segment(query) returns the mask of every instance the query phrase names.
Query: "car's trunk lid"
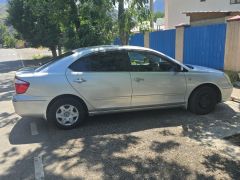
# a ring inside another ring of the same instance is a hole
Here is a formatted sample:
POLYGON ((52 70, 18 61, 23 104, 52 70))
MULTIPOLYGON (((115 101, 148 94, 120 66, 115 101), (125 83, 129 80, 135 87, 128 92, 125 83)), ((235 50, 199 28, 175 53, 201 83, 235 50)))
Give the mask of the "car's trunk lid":
POLYGON ((34 70, 38 67, 25 67, 20 69, 16 72, 16 76, 23 76, 27 74, 32 74, 36 71, 34 70))

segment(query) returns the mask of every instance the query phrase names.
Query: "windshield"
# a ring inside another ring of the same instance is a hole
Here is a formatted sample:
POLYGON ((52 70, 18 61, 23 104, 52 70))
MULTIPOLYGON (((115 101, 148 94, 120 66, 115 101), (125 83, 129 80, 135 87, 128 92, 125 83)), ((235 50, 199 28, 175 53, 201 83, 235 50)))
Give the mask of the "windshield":
POLYGON ((43 69, 47 67, 55 62, 56 62, 64 58, 73 54, 75 53, 71 51, 70 51, 68 52, 67 52, 61 55, 54 58, 52 58, 48 61, 36 69, 37 72, 42 70, 43 69))

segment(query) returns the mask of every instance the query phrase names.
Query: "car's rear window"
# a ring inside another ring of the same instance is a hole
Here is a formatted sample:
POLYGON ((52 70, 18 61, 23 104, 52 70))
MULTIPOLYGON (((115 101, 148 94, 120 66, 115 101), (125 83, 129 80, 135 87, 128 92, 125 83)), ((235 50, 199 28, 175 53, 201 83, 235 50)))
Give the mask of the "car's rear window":
POLYGON ((75 53, 71 51, 70 51, 68 52, 67 52, 61 55, 54 58, 52 58, 44 64, 39 67, 35 70, 37 72, 42 70, 52 64, 60 60, 73 54, 75 53))

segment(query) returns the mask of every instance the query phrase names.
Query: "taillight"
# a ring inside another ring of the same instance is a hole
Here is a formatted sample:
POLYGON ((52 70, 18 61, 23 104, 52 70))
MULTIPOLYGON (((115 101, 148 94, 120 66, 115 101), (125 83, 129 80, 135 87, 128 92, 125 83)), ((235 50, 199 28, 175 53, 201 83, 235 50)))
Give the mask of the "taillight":
POLYGON ((17 94, 22 94, 26 92, 30 84, 30 83, 27 82, 20 79, 16 77, 15 80, 15 89, 17 94))

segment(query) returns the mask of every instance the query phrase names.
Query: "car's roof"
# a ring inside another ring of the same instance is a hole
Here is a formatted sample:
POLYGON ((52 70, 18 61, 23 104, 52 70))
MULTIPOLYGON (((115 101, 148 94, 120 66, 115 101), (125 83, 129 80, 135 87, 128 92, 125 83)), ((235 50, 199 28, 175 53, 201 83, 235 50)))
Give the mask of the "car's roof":
POLYGON ((111 45, 102 45, 98 46, 94 46, 82 48, 76 49, 72 51, 75 52, 81 52, 85 51, 86 53, 86 51, 90 52, 95 51, 113 50, 125 50, 123 49, 132 50, 150 50, 150 49, 143 47, 136 46, 132 46, 126 45, 128 46, 111 45))

